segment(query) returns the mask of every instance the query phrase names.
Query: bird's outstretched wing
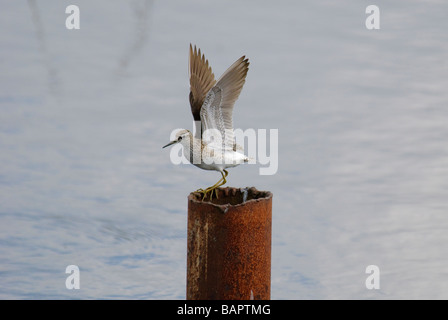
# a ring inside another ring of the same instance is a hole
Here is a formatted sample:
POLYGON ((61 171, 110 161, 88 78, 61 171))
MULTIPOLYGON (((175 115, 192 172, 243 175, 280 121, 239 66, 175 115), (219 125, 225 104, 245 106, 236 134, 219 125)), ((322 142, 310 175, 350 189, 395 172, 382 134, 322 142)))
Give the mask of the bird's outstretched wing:
POLYGON ((189 96, 192 114, 195 121, 200 121, 200 111, 205 99, 206 95, 216 82, 214 75, 210 66, 208 62, 203 54, 201 56, 201 51, 194 46, 194 50, 190 43, 189 67, 190 79, 190 94, 189 96))
POLYGON ((201 108, 200 113, 202 124, 203 134, 202 138, 205 143, 212 143, 216 148, 231 149, 235 150, 235 142, 233 128, 233 121, 232 116, 234 104, 238 98, 243 87, 248 70, 249 61, 243 56, 230 66, 211 89, 208 93, 201 108), (216 131, 221 135, 222 144, 218 145, 216 139, 216 131))

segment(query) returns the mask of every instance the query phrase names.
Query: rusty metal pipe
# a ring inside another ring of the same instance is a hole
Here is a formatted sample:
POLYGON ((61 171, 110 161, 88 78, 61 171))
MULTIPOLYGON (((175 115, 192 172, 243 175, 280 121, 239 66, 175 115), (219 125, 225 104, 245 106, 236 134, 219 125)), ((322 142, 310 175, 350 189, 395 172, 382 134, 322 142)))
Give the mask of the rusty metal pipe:
POLYGON ((187 300, 248 300, 252 298, 256 300, 270 300, 271 256, 272 195, 269 191, 259 191, 253 187, 244 189, 228 188, 219 188, 218 194, 219 198, 211 201, 207 197, 203 202, 201 194, 192 192, 188 198, 187 296, 187 300))

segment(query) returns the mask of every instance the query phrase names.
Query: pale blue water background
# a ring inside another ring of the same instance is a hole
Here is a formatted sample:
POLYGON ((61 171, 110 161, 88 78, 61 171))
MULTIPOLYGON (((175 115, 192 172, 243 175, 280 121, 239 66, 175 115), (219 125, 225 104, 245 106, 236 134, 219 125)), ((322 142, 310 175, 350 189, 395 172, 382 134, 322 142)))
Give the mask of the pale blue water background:
POLYGON ((30 1, 1 1, 0 10, 0 298, 5 299, 116 299, 185 299, 187 194, 193 190, 213 184, 219 177, 219 173, 204 171, 190 165, 174 166, 164 145, 175 127, 192 128, 188 99, 188 45, 197 43, 209 60, 217 77, 243 53, 251 60, 248 78, 234 111, 234 123, 237 128, 279 129, 279 170, 275 176, 259 176, 257 166, 246 165, 231 169, 227 185, 238 187, 252 186, 273 192, 272 299, 448 299, 448 35, 448 4, 444 1, 241 1, 30 1), (65 29, 65 6, 77 3, 81 12, 81 30, 65 29), (376 3, 381 11, 381 30, 370 31, 365 28, 366 6, 376 3), (81 290, 65 289, 66 265, 77 264, 81 271, 81 290), (381 290, 367 290, 365 268, 373 263, 381 269, 381 290))

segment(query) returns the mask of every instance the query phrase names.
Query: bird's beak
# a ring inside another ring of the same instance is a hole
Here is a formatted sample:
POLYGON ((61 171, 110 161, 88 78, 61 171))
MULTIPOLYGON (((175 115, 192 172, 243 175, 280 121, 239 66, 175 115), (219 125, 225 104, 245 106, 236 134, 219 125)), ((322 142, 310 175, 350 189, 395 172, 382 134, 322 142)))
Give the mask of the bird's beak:
POLYGON ((170 142, 169 143, 162 147, 163 148, 165 148, 178 142, 179 141, 175 140, 170 142))

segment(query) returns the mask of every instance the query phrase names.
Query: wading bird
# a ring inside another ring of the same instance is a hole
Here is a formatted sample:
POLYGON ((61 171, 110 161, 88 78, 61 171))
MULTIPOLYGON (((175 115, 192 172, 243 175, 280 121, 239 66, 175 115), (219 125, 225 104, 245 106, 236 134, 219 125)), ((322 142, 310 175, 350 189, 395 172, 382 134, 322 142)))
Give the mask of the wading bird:
POLYGON ((190 44, 189 66, 190 84, 190 92, 189 97, 192 114, 195 121, 201 125, 196 128, 196 137, 190 131, 182 129, 177 132, 174 139, 162 148, 178 143, 182 144, 184 156, 194 165, 205 170, 215 170, 220 172, 222 177, 217 183, 205 189, 198 189, 197 192, 203 193, 203 200, 209 192, 211 200, 214 193, 218 197, 216 189, 225 184, 228 173, 226 169, 249 161, 248 157, 244 155, 242 147, 235 142, 232 114, 234 105, 239 96, 245 81, 249 64, 248 60, 243 56, 230 66, 217 81, 208 62, 203 54, 190 44))

